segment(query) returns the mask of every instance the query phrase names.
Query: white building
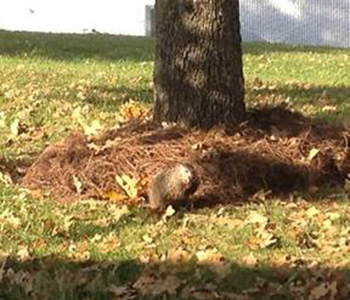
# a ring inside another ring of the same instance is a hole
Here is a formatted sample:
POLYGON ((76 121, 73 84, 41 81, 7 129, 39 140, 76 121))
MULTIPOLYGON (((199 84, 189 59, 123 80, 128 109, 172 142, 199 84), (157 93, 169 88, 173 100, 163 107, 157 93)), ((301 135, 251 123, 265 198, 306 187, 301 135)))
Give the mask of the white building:
POLYGON ((154 4, 154 0, 54 0, 2 0, 0 3, 0 29, 52 32, 62 32, 77 33, 90 32, 93 30, 104 33, 131 35, 145 35, 145 6, 148 4, 154 4))

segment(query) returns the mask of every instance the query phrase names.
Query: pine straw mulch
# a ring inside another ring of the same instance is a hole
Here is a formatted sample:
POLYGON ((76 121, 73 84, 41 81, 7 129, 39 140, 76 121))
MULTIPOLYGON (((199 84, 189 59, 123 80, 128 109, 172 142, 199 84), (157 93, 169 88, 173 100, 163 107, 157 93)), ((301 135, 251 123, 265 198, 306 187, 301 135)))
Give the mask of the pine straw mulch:
POLYGON ((287 194, 295 190, 303 190, 316 189, 325 185, 343 185, 350 171, 350 158, 348 144, 350 132, 342 128, 319 124, 296 113, 278 107, 252 111, 247 122, 238 128, 229 132, 217 127, 207 132, 187 130, 179 127, 157 128, 145 119, 129 121, 117 129, 107 131, 97 137, 87 138, 82 132, 74 132, 63 142, 49 146, 29 169, 22 181, 23 186, 33 189, 49 190, 57 200, 68 201, 89 197, 100 198, 112 191, 124 192, 116 181, 116 175, 125 175, 137 179, 150 179, 156 172, 177 162, 189 162, 196 168, 201 180, 201 185, 194 198, 226 203, 240 200, 264 189, 278 195, 287 194))

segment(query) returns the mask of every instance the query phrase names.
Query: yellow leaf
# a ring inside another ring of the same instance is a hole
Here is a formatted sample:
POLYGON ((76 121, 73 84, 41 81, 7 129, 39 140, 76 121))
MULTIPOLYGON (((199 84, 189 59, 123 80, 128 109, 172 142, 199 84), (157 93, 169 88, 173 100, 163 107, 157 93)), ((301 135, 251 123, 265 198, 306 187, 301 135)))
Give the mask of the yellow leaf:
POLYGON ((258 261, 256 257, 252 254, 254 253, 251 253, 247 256, 243 257, 243 261, 246 266, 250 267, 254 267, 256 266, 258 261))
POLYGON ((128 199, 128 197, 124 194, 119 193, 115 191, 110 191, 106 192, 101 192, 100 195, 105 199, 107 199, 113 202, 122 202, 128 199))
POLYGON ((6 173, 0 172, 0 183, 1 181, 4 185, 9 186, 13 184, 12 178, 11 178, 10 174, 6 173))
POLYGON ((17 255, 22 261, 24 260, 28 260, 30 257, 29 250, 28 252, 28 247, 26 246, 21 246, 17 253, 17 255))
POLYGON ((138 188, 139 180, 128 176, 129 175, 120 175, 122 176, 116 175, 116 181, 118 184, 125 192, 130 198, 136 198, 138 195, 138 188))
POLYGON ((174 209, 171 205, 169 205, 166 210, 162 218, 165 219, 170 217, 174 215, 176 211, 174 209))
POLYGON ((308 160, 310 161, 314 159, 318 154, 320 150, 315 148, 312 148, 309 153, 308 160))
POLYGON ((10 124, 10 129, 11 135, 16 136, 18 136, 19 132, 19 121, 20 120, 16 119, 10 124))
POLYGON ((132 100, 130 100, 122 105, 120 108, 120 114, 124 120, 127 120, 135 118, 139 118, 144 116, 148 114, 149 110, 145 105, 140 102, 132 100))
POLYGON ((5 128, 6 126, 6 121, 5 123, 6 118, 6 114, 4 112, 0 112, 0 128, 5 128))
POLYGON ((196 252, 196 257, 197 259, 200 264, 208 264, 220 277, 224 277, 225 276, 230 272, 231 268, 231 264, 224 258, 222 254, 218 252, 214 247, 213 249, 209 249, 201 251, 196 252))
POLYGON ((114 222, 118 222, 124 215, 126 215, 130 214, 130 212, 129 208, 125 205, 122 206, 122 207, 114 205, 109 207, 109 211, 111 215, 113 218, 114 222))
POLYGON ((311 218, 315 216, 321 212, 315 207, 313 206, 309 208, 305 213, 309 218, 311 218))
POLYGON ((97 120, 93 120, 91 123, 87 124, 81 124, 83 128, 85 135, 90 136, 95 135, 103 128, 99 121, 97 120))
POLYGON ((83 184, 82 183, 76 175, 73 175, 73 183, 75 187, 78 194, 81 194, 83 188, 83 184))
POLYGON ((254 211, 249 214, 250 215, 246 218, 245 223, 248 224, 267 224, 268 222, 268 218, 254 211))
POLYGON ((116 251, 116 250, 120 245, 119 239, 115 233, 113 232, 111 232, 107 237, 103 238, 103 239, 98 245, 99 252, 104 253, 108 253, 116 251))

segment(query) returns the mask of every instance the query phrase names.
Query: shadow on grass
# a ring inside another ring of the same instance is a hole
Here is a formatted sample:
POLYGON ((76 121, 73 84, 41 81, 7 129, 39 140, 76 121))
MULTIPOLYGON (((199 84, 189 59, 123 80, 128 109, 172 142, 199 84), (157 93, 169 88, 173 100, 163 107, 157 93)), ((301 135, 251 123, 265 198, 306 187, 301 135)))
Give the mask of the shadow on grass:
POLYGON ((273 88, 269 87, 262 87, 263 83, 253 83, 255 89, 253 89, 248 85, 247 89, 248 95, 252 100, 250 101, 254 102, 254 98, 262 96, 262 97, 275 96, 281 96, 285 99, 289 98, 295 100, 295 105, 300 105, 308 103, 318 105, 319 108, 321 108, 325 105, 334 105, 339 106, 343 104, 347 104, 350 99, 350 85, 348 86, 344 85, 340 86, 318 85, 313 85, 305 84, 301 85, 293 84, 281 86, 277 86, 273 88))
POLYGON ((154 56, 154 40, 149 38, 119 36, 104 34, 63 34, 45 33, 23 32, 12 32, 0 30, 0 55, 19 56, 26 56, 36 58, 70 61, 77 61, 91 58, 92 59, 104 60, 112 62, 121 60, 137 62, 148 61, 152 61, 154 56))
POLYGON ((144 103, 151 103, 153 100, 153 88, 143 87, 139 85, 132 87, 124 85, 115 87, 99 85, 91 87, 91 91, 92 90, 98 91, 94 94, 87 94, 85 101, 97 107, 102 110, 108 111, 115 110, 122 103, 131 100, 138 101, 144 103), (106 95, 105 97, 100 95, 106 95))
POLYGON ((323 46, 316 46, 300 45, 280 44, 276 43, 256 42, 251 42, 247 43, 243 43, 242 46, 243 54, 258 55, 256 56, 262 55, 266 55, 274 53, 298 53, 296 52, 303 53, 303 52, 310 53, 323 53, 327 54, 334 52, 341 52, 346 53, 350 51, 348 49, 331 47, 323 46))
POLYGON ((318 266, 302 259, 283 258, 277 267, 265 265, 249 267, 226 260, 223 257, 215 262, 198 262, 194 259, 189 262, 172 262, 142 263, 137 260, 130 259, 120 260, 90 260, 79 262, 47 257, 49 258, 34 259, 22 262, 12 258, 0 261, 1 270, 0 299, 64 299, 68 300, 85 299, 237 299, 275 300, 298 299, 333 299, 344 300, 349 299, 350 294, 349 281, 349 269, 318 266))

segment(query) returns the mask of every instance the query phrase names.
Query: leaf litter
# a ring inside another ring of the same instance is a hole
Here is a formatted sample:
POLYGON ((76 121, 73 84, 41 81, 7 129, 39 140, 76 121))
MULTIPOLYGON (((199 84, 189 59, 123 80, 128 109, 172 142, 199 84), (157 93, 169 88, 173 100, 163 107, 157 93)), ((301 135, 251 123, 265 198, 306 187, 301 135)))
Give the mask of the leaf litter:
MULTIPOLYGON (((350 133, 346 128, 316 123, 312 120, 282 107, 256 109, 251 112, 246 123, 234 129, 214 128, 209 131, 190 130, 177 126, 156 127, 149 117, 141 114, 137 107, 135 115, 115 128, 104 131, 98 135, 88 136, 80 131, 74 132, 65 140, 59 143, 50 145, 30 167, 22 180, 22 185, 34 190, 49 190, 56 199, 67 201, 87 198, 108 199, 132 205, 138 204, 146 194, 148 181, 161 169, 179 163, 187 162, 193 165, 200 177, 201 185, 194 198, 199 205, 215 203, 234 203, 258 194, 267 197, 278 195, 287 195, 296 190, 303 191, 312 191, 327 186, 344 186, 350 171, 350 159, 348 145, 350 133)), ((132 105, 127 107, 127 115, 132 115, 132 105)))

